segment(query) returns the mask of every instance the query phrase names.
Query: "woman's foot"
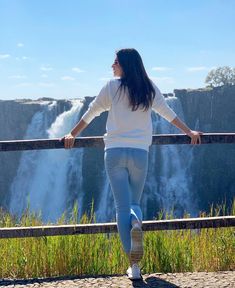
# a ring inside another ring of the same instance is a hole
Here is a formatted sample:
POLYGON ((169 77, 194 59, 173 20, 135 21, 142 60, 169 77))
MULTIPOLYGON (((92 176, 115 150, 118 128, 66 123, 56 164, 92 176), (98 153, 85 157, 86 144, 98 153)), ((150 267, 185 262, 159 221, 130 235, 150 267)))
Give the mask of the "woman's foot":
POLYGON ((131 245, 130 258, 132 263, 138 263, 141 259, 143 256, 143 234, 142 230, 141 225, 139 222, 135 222, 137 223, 134 223, 132 228, 131 231, 131 245))
POLYGON ((128 268, 127 271, 127 275, 130 280, 138 280, 142 279, 142 278, 139 266, 137 265, 139 264, 134 264, 128 268))

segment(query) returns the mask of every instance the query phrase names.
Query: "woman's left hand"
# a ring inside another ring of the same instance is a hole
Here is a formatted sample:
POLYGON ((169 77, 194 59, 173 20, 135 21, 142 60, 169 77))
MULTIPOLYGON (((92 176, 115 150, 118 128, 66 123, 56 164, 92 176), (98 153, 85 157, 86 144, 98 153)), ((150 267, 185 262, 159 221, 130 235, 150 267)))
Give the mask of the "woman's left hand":
POLYGON ((70 133, 64 136, 64 137, 60 139, 60 141, 64 141, 64 147, 65 149, 69 149, 73 148, 75 141, 75 137, 70 133))
POLYGON ((195 145, 196 144, 201 144, 201 139, 200 135, 203 135, 203 132, 199 131, 195 131, 191 130, 190 131, 187 135, 191 138, 191 144, 195 145))

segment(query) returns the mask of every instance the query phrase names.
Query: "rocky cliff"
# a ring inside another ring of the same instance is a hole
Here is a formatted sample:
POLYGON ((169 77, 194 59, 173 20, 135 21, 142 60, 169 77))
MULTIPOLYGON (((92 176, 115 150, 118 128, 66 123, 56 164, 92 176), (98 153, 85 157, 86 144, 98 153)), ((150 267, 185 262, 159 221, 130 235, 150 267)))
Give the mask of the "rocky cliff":
MULTIPOLYGON (((208 210, 211 203, 220 203, 226 200, 229 207, 235 195, 235 144, 215 144, 213 145, 203 145, 196 147, 192 147, 193 151, 193 160, 189 171, 192 178, 190 189, 199 210, 208 210)), ((185 121, 191 129, 196 129, 206 132, 235 132, 235 123, 234 119, 235 111, 235 86, 231 87, 221 87, 211 90, 206 89, 190 90, 174 90, 175 96, 180 100, 182 107, 185 121)), ((35 114, 56 101, 56 103, 45 126, 49 127, 54 121, 59 114, 71 108, 71 102, 67 100, 40 99, 36 101, 24 100, 0 101, 0 140, 25 139, 27 130, 30 122, 35 114)), ((83 204, 83 211, 90 210, 90 203, 94 200, 95 205, 99 202, 102 195, 97 193, 97 187, 102 190, 104 186, 104 178, 103 149, 88 148, 83 150, 82 159, 82 188, 84 192, 83 204)), ((15 176, 21 156, 21 152, 0 152, 0 205, 7 208, 9 200, 9 187, 15 176)), ((103 135, 105 131, 105 121, 108 113, 103 113, 100 118, 95 119, 83 133, 83 136, 103 135)), ((85 97, 81 115, 86 110, 93 97, 85 97)), ((153 213, 149 213, 150 217, 154 216, 159 207, 154 203, 149 202, 147 207, 154 207, 153 213)), ((161 166, 160 162, 157 166, 161 166)))
MULTIPOLYGON (((58 100, 50 99, 46 98, 42 98, 35 101, 29 99, 21 100, 10 100, 4 101, 0 100, 0 141, 26 139, 26 132, 29 125, 34 115, 45 107, 45 105, 50 105, 54 101, 58 102, 56 104, 51 117, 46 124, 50 125, 55 120, 56 116, 66 110, 70 109, 71 105, 70 101, 58 100)), ((9 188, 12 181, 16 174, 22 152, 13 151, 15 152, 0 152, 0 167, 1 171, 0 176, 0 206, 7 206, 9 198, 9 188)))
MULTIPOLYGON (((192 172, 193 182, 192 189, 198 197, 200 210, 208 210, 210 203, 221 203, 226 201, 229 207, 232 200, 235 196, 235 144, 215 144, 213 145, 206 145, 194 148, 194 160, 192 164, 192 172)), ((186 90, 174 90, 175 96, 180 99, 184 113, 186 123, 193 129, 197 129, 209 133, 228 132, 235 133, 235 86, 223 86, 212 89, 186 90)))

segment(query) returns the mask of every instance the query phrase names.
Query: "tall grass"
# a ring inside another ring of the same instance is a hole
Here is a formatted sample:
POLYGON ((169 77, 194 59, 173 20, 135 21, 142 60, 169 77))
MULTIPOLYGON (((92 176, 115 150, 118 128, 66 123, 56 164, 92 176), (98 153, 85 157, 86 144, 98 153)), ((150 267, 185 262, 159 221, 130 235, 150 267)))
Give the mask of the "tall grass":
MULTIPOLYGON (((66 275, 89 275, 125 273, 126 269, 128 265, 128 261, 122 250, 121 244, 118 235, 116 233, 112 234, 79 235, 13 239, 0 239, 0 278, 19 278, 48 277, 66 275)), ((221 228, 211 229, 166 231, 146 232, 144 236, 145 253, 141 263, 143 273, 166 272, 203 271, 235 270, 235 245, 234 228, 221 228)), ((0 227, 23 226, 34 226, 43 225, 39 216, 26 213, 23 215, 19 222, 7 213, 0 211, 0 227)), ((217 216, 225 213, 225 206, 212 207, 209 214, 201 213, 200 217, 211 216, 217 216)), ((77 217, 77 208, 75 207, 70 221, 65 221, 64 214, 57 224, 75 224, 77 217)), ((80 221, 82 223, 89 223, 94 221, 94 216, 89 217, 85 214, 80 221)), ((227 214, 235 215, 235 199, 231 211, 227 214)), ((172 218, 172 215, 166 215, 166 218, 172 218)), ((161 219, 163 214, 159 214, 158 219, 161 219)), ((185 218, 190 216, 185 214, 185 218)))

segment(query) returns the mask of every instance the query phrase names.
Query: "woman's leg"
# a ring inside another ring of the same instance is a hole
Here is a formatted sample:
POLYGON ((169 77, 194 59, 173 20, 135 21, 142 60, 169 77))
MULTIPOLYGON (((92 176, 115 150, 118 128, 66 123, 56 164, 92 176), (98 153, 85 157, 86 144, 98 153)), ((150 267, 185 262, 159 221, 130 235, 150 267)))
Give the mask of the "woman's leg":
POLYGON ((143 255, 143 234, 141 226, 142 226, 142 212, 140 206, 140 202, 147 174, 148 166, 148 152, 144 150, 140 149, 134 149, 130 151, 129 172, 129 180, 131 192, 131 220, 132 228, 130 233, 131 235, 131 242, 130 261, 131 265, 138 262, 142 259, 143 255))
POLYGON ((141 197, 143 192, 147 174, 148 168, 148 153, 146 150, 140 149, 132 149, 131 152, 131 160, 129 163, 129 183, 131 191, 131 223, 133 224, 137 222, 142 223, 142 212, 140 207, 140 203, 141 197))
POLYGON ((140 243, 142 250, 140 251, 138 247, 140 240, 139 240, 142 235, 142 230, 141 234, 135 229, 132 230, 132 236, 131 233, 132 224, 139 223, 141 228, 142 214, 140 207, 140 201, 144 186, 148 167, 148 152, 142 149, 124 148, 113 148, 107 150, 105 154, 105 165, 107 174, 109 179, 115 202, 118 229, 124 250, 129 257, 131 265, 139 261, 143 253, 142 243, 140 243), (130 256, 131 248, 131 236, 137 239, 137 250, 134 251, 135 256, 132 260, 130 256))
POLYGON ((115 205, 116 211, 117 224, 120 237, 123 247, 124 251, 128 254, 130 253, 131 245, 130 233, 131 227, 131 221, 130 214, 131 206, 130 208, 131 198, 131 193, 129 183, 129 175, 128 170, 126 167, 126 148, 114 148, 106 150, 105 155, 105 166, 106 170, 110 183, 114 198, 115 205))

